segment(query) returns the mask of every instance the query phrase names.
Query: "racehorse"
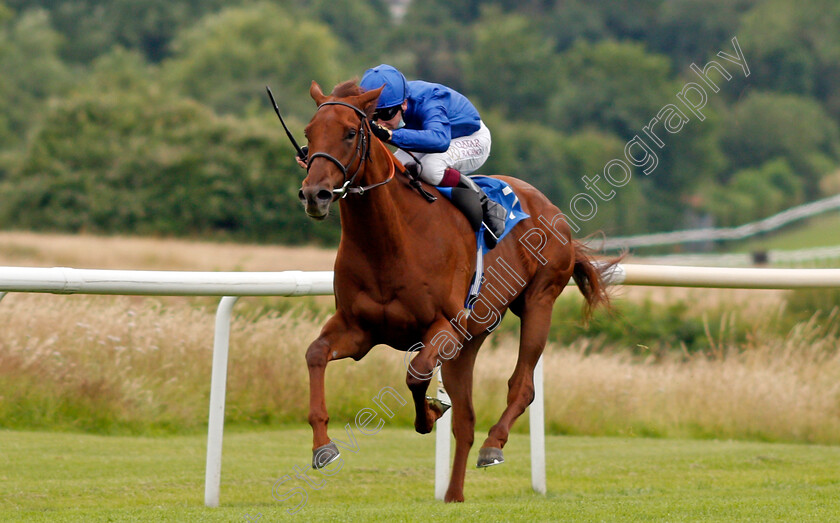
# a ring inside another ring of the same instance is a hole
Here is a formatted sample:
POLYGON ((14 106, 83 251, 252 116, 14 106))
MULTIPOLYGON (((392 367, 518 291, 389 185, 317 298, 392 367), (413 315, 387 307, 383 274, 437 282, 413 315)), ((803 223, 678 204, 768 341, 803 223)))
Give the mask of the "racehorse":
POLYGON ((465 312, 465 301, 476 266, 476 234, 465 215, 443 197, 431 203, 417 192, 390 150, 370 132, 370 122, 381 88, 364 92, 351 80, 338 85, 329 96, 313 81, 309 92, 318 107, 305 132, 309 147, 307 171, 299 195, 308 216, 318 221, 327 217, 332 203, 339 201, 342 233, 334 269, 335 312, 305 352, 310 382, 310 411, 308 419, 313 431, 313 468, 322 468, 340 454, 327 432, 328 414, 325 399, 325 368, 329 362, 349 357, 359 361, 378 343, 415 353, 405 380, 414 400, 416 432, 427 434, 447 407, 426 396, 428 385, 438 366, 451 401, 456 452, 445 501, 464 501, 463 489, 467 458, 474 440, 475 415, 472 403, 473 369, 479 347, 508 309, 522 320, 517 363, 508 383, 507 406, 480 448, 478 466, 500 464, 511 426, 534 399, 533 373, 547 341, 553 304, 573 276, 586 301, 586 313, 598 305, 610 305, 603 277, 610 264, 597 264, 584 244, 571 238, 571 232, 559 209, 535 188, 518 179, 496 176, 510 185, 529 217, 514 227, 503 241, 484 256, 485 267, 501 266, 510 281, 492 286, 485 285, 470 315, 465 312))

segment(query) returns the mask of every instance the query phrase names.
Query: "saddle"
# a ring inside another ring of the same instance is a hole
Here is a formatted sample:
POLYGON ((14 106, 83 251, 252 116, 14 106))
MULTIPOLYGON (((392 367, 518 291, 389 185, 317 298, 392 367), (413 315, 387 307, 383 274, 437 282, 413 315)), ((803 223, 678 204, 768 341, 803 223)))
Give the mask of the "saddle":
POLYGON ((496 245, 494 241, 491 246, 486 240, 485 225, 482 219, 484 215, 485 198, 505 212, 504 230, 497 239, 499 243, 519 221, 530 216, 521 209, 521 204, 510 185, 499 179, 479 175, 467 176, 462 175, 462 180, 457 187, 437 187, 440 193, 449 199, 467 218, 476 234, 478 246, 486 252, 496 245))
POLYGON ((438 187, 439 192, 449 199, 460 210, 464 213, 476 233, 477 250, 476 259, 476 268, 465 304, 466 310, 472 310, 480 292, 483 279, 483 256, 507 235, 517 223, 530 216, 522 210, 520 201, 508 183, 497 179, 478 175, 468 177, 462 174, 462 183, 455 187, 438 187), (487 231, 482 219, 484 215, 484 207, 487 203, 484 199, 490 200, 505 212, 504 230, 496 239, 487 231), (491 242, 487 242, 489 234, 491 242))

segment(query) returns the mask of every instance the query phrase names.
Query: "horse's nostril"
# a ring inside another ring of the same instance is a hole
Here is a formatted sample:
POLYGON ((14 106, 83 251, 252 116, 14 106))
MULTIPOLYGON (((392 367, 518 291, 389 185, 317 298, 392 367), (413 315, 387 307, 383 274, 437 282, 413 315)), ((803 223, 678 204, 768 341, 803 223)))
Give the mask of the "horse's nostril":
POLYGON ((301 201, 305 201, 306 198, 302 189, 301 189, 298 194, 298 196, 301 201))
POLYGON ((321 189, 317 194, 317 198, 321 200, 329 200, 333 197, 332 192, 325 189, 321 189))

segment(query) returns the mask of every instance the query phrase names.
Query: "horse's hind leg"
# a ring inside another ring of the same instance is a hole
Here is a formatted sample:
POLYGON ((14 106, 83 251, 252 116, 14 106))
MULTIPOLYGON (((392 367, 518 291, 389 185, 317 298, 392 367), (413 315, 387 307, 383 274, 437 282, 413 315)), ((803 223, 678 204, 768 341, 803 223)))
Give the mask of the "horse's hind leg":
POLYGON ((474 441, 475 423, 475 415, 472 400, 473 370, 477 352, 486 335, 481 335, 466 343, 456 358, 446 361, 441 368, 444 384, 452 402, 453 433, 456 441, 454 458, 450 481, 445 497, 445 502, 460 502, 464 501, 463 489, 468 455, 474 441))
POLYGON ((507 398, 507 406, 499 420, 491 429, 479 452, 478 467, 484 467, 498 464, 504 462, 502 449, 507 441, 512 425, 534 399, 533 375, 535 367, 545 347, 549 329, 553 304, 556 296, 546 296, 539 298, 532 297, 524 300, 521 312, 521 332, 519 352, 516 367, 508 382, 509 390, 507 398))

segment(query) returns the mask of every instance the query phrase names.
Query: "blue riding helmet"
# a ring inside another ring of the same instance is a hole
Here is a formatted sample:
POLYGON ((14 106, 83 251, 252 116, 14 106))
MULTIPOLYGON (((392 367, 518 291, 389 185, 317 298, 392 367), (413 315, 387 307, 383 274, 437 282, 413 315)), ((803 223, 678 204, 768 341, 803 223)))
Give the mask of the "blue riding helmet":
POLYGON ((360 82, 360 87, 366 91, 376 89, 384 85, 385 86, 378 100, 377 108, 384 108, 397 106, 407 99, 408 91, 407 82, 403 74, 398 70, 392 66, 386 64, 383 64, 367 70, 364 74, 360 82))

